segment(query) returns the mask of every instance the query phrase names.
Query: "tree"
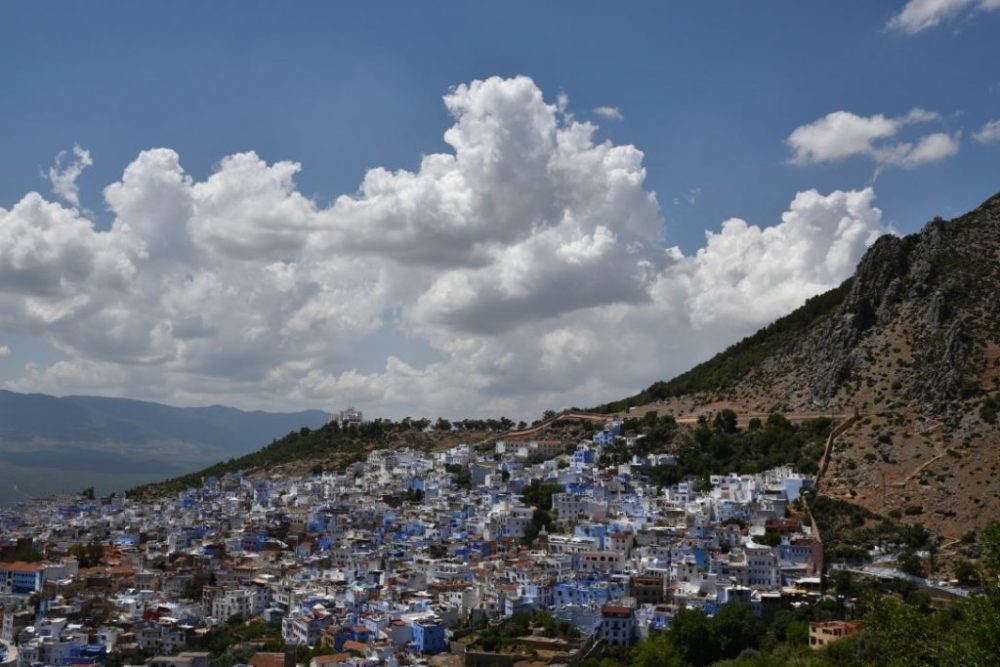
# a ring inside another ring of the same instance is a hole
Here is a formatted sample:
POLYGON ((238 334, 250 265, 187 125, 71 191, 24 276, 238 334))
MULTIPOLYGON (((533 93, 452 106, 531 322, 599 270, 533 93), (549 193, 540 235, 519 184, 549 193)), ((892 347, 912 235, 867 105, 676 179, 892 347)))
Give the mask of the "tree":
POLYGON ((845 570, 836 570, 833 574, 835 589, 838 595, 845 596, 852 596, 855 592, 853 579, 851 573, 845 570))
POLYGON ((535 540, 542 529, 550 530, 552 521, 549 512, 543 509, 536 508, 533 514, 531 522, 525 527, 522 542, 527 546, 532 546, 535 540))
POLYGON ((923 577, 925 573, 922 561, 913 550, 907 548, 899 553, 897 560, 898 567, 901 571, 912 576, 923 577))
POLYGON ((917 523, 907 525, 903 528, 902 537, 904 544, 911 549, 920 549, 926 546, 931 539, 931 534, 922 524, 917 523))
POLYGON ((792 621, 785 630, 785 642, 792 645, 799 646, 806 646, 809 641, 809 623, 806 621, 792 621))
POLYGON ((726 408, 719 412, 715 417, 713 421, 713 427, 717 430, 732 434, 737 432, 737 427, 738 419, 736 414, 733 410, 726 408))
POLYGON ((70 555, 74 556, 78 561, 80 567, 92 567, 99 564, 102 560, 104 551, 102 545, 96 542, 93 542, 87 545, 77 544, 70 547, 70 555))
POLYGON ((680 653, 666 634, 658 633, 652 633, 637 646, 634 658, 631 664, 637 667, 683 667, 684 661, 680 653))
POLYGON ((756 647, 758 634, 757 621, 747 605, 731 603, 723 606, 710 621, 711 636, 721 659, 734 658, 746 649, 756 647))
POLYGON ((472 483, 471 472, 468 467, 455 464, 445 466, 446 470, 455 476, 456 486, 463 489, 471 489, 472 483))
POLYGON ((710 664, 716 660, 718 656, 717 647, 714 641, 709 621, 705 615, 700 611, 688 609, 682 609, 674 616, 672 628, 668 636, 686 662, 698 667, 710 664))
POLYGON ((979 585, 979 575, 976 569, 972 564, 965 560, 959 560, 954 567, 954 575, 961 586, 971 587, 979 585))
POLYGON ((539 509, 548 510, 552 509, 552 495, 564 491, 562 485, 554 483, 543 483, 541 479, 535 478, 522 490, 522 498, 525 504, 531 505, 539 509))
POLYGON ((755 541, 768 546, 774 547, 781 544, 781 534, 773 530, 768 530, 761 536, 755 539, 755 541))
POLYGON ((498 626, 489 626, 480 632, 477 638, 477 644, 483 651, 490 652, 497 652, 505 646, 509 641, 509 635, 498 626))
POLYGON ((439 431, 451 431, 452 425, 448 420, 442 417, 439 417, 434 426, 434 430, 439 431))
POLYGON ((44 554, 36 549, 32 549, 23 556, 22 560, 29 563, 34 562, 40 561, 44 559, 44 554))
POLYGON ((1000 522, 993 522, 980 532, 978 539, 983 553, 983 561, 986 566, 995 571, 1000 571, 1000 522))

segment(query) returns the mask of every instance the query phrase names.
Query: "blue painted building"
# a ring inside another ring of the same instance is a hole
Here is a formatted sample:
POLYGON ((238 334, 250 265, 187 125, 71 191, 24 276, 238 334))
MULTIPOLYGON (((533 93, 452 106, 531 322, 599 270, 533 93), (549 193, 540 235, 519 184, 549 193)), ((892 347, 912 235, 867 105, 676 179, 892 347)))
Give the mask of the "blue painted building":
POLYGON ((445 634, 445 627, 438 622, 431 620, 421 620, 413 623, 413 643, 415 650, 423 654, 432 655, 441 653, 447 650, 447 644, 445 634))
POLYGON ((573 454, 573 463, 576 468, 581 468, 587 465, 593 465, 596 461, 596 454, 595 450, 589 447, 578 447, 573 454))
POLYGON ((36 563, 13 562, 0 564, 0 592, 11 593, 17 595, 29 595, 42 590, 44 586, 44 570, 36 563))

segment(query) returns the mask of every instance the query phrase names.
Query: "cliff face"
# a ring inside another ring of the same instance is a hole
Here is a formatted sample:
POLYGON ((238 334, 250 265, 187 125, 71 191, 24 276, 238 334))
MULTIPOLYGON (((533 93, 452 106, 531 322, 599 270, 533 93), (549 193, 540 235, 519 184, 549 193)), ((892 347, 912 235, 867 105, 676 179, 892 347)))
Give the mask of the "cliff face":
POLYGON ((678 384, 659 383, 671 401, 687 410, 725 405, 744 411, 831 412, 846 414, 857 410, 863 418, 837 439, 823 489, 881 512, 900 513, 955 536, 1000 516, 1000 431, 985 408, 1000 391, 1000 194, 968 214, 951 221, 935 219, 916 234, 903 238, 885 236, 870 247, 840 300, 775 346, 775 334, 787 336, 796 312, 699 367, 710 372, 740 360, 754 359, 748 371, 730 375, 706 392, 669 391, 678 384))
POLYGON ((850 380, 876 380, 880 371, 891 374, 892 397, 918 402, 933 413, 948 412, 949 404, 995 388, 996 371, 989 364, 995 359, 998 325, 997 303, 1000 284, 1000 197, 995 197, 973 212, 949 223, 937 218, 917 234, 906 238, 883 237, 871 247, 859 265, 851 289, 840 308, 797 346, 808 368, 807 380, 816 402, 852 403, 856 392, 850 380))

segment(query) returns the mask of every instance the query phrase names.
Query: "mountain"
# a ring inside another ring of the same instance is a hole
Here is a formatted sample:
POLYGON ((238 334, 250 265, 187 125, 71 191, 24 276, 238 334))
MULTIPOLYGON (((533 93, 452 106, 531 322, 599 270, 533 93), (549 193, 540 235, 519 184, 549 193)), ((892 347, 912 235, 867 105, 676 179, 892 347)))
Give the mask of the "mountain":
POLYGON ((596 408, 604 412, 655 410, 688 415, 728 408, 745 413, 836 413, 851 421, 834 442, 820 480, 823 493, 855 503, 875 512, 922 522, 953 538, 1000 515, 1000 430, 997 425, 1000 391, 1000 198, 998 194, 970 213, 950 221, 935 218, 918 233, 906 237, 884 236, 871 245, 850 280, 673 380, 655 383, 637 395, 596 408))
POLYGON ((86 396, 55 397, 41 394, 21 394, 0 389, 0 503, 62 490, 76 491, 94 485, 102 494, 171 475, 185 473, 217 460, 245 454, 274 439, 304 426, 314 428, 326 423, 327 414, 316 410, 291 413, 248 412, 221 406, 182 408, 137 400, 86 396))

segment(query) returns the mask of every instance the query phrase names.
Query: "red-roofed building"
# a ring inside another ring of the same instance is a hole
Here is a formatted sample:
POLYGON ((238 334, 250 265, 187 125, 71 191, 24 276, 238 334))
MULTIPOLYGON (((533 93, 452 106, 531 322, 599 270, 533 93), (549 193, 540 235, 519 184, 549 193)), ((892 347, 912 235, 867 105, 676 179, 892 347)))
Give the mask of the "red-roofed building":
POLYGON ((275 652, 259 652, 254 654, 250 659, 249 664, 253 667, 295 667, 295 655, 294 651, 287 651, 283 653, 275 652))
POLYGON ((346 640, 342 647, 343 650, 353 654, 365 655, 368 647, 365 643, 353 640, 346 640))

